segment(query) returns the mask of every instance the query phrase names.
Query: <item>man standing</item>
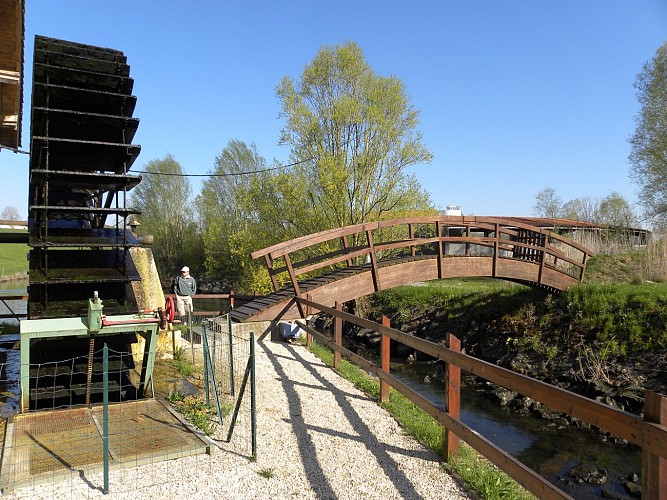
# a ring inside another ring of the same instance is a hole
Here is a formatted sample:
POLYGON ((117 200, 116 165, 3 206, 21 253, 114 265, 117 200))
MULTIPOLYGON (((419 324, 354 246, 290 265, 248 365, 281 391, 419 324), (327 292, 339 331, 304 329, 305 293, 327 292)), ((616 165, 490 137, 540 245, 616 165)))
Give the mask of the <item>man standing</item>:
POLYGON ((176 296, 176 303, 177 311, 180 316, 184 316, 193 311, 193 304, 192 297, 196 292, 196 280, 190 275, 188 266, 184 266, 181 270, 181 274, 174 280, 173 287, 173 291, 176 296))

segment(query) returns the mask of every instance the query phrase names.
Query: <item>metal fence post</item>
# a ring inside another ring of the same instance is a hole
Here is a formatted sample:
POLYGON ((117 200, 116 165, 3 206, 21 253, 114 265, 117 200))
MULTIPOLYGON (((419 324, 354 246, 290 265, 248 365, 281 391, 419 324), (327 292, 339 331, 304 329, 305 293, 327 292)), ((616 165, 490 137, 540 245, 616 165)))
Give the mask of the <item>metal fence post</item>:
POLYGON ((207 408, 210 408, 210 393, 209 376, 209 372, 208 365, 206 361, 206 356, 208 351, 207 338, 206 325, 207 327, 207 321, 205 318, 202 322, 202 341, 204 352, 205 359, 204 368, 204 383, 206 399, 206 404, 207 408))
POLYGON ((191 348, 192 360, 192 364, 195 365, 194 337, 192 327, 191 315, 191 311, 188 309, 186 320, 187 324, 186 325, 186 329, 188 332, 191 348))
POLYGON ((252 445, 252 458, 256 460, 257 456, 257 425, 256 402, 256 389, 255 366, 255 341, 254 332, 250 332, 250 344, 251 370, 250 374, 251 380, 251 420, 252 436, 251 441, 252 445))
POLYGON ((109 367, 109 353, 107 344, 105 342, 103 349, 103 437, 103 468, 104 480, 103 493, 106 495, 109 491, 109 414, 108 409, 109 401, 109 379, 108 375, 109 367))
POLYGON ((230 390, 230 394, 233 398, 235 395, 234 370, 234 362, 233 341, 231 315, 228 313, 227 318, 228 333, 229 355, 229 370, 230 390))

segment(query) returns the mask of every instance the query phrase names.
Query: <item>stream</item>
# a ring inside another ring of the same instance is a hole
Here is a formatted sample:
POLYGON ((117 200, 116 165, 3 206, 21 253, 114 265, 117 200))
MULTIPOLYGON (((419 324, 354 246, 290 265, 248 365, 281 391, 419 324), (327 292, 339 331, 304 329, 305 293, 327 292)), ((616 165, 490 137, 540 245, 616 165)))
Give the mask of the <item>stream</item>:
MULTIPOLYGON (((632 474, 639 474, 641 469, 641 449, 632 445, 619 445, 601 440, 599 434, 583 429, 559 426, 532 414, 519 415, 478 390, 480 381, 470 374, 462 377, 461 398, 461 420, 486 438, 572 496, 578 499, 600 499, 602 489, 620 496, 630 498, 622 483, 623 479, 632 474), (607 481, 603 484, 578 483, 567 474, 575 466, 591 466, 606 471, 607 481)), ((431 363, 416 362, 411 364, 403 363, 391 363, 391 370, 395 376, 439 406, 444 407, 444 387, 439 382, 425 383, 424 378, 432 376, 435 366, 431 363)))

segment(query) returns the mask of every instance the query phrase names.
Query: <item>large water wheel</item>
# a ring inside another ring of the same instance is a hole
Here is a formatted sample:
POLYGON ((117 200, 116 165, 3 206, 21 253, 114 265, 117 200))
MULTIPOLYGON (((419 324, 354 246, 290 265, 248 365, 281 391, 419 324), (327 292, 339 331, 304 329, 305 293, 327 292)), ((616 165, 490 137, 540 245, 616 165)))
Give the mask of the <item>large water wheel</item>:
POLYGON ((129 248, 140 245, 123 222, 138 211, 126 207, 126 193, 140 182, 141 177, 127 174, 141 147, 131 144, 140 120, 132 117, 137 98, 132 95, 133 82, 125 56, 121 51, 37 36, 35 42, 33 74, 28 228, 30 245, 28 314, 31 319, 86 315, 87 299, 96 291, 104 298, 106 314, 121 314, 137 309, 129 282, 140 279, 129 255, 129 248))

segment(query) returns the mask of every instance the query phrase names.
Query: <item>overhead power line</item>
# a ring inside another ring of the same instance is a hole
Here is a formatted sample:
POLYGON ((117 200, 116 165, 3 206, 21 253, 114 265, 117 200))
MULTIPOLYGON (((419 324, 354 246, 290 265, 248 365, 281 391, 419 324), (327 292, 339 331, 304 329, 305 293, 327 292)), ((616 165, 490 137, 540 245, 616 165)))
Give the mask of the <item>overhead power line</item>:
POLYGON ((178 176, 183 177, 220 177, 235 176, 255 174, 292 167, 312 160, 316 157, 311 157, 294 163, 252 171, 215 174, 214 173, 208 174, 191 174, 159 172, 155 172, 136 170, 129 169, 133 172, 137 173, 153 175, 178 176))

